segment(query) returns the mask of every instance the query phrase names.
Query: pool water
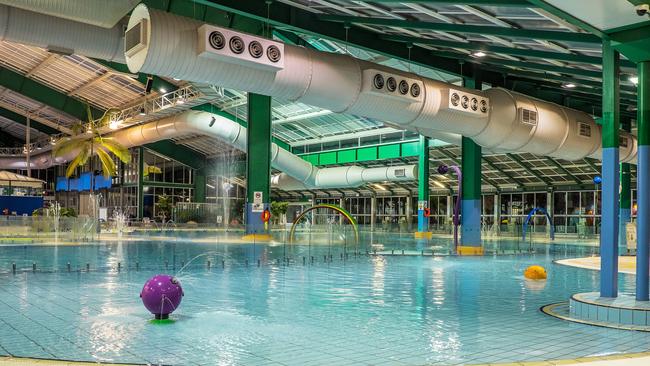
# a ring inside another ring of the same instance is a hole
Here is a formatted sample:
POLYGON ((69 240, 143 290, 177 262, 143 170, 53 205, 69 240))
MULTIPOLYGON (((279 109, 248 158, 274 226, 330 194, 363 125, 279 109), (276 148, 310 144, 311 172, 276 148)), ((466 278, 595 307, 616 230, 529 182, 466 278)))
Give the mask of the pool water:
MULTIPOLYGON (((562 321, 540 313, 541 305, 567 300, 572 293, 597 290, 598 272, 552 264, 564 255, 547 254, 470 257, 379 256, 349 253, 341 259, 339 248, 312 246, 277 246, 172 241, 110 242, 70 246, 0 246, 0 353, 5 355, 73 360, 183 365, 406 365, 487 363, 544 360, 647 351, 650 347, 650 334, 602 328, 562 321), (181 305, 168 322, 154 322, 137 297, 145 280, 158 273, 177 273, 181 266, 202 253, 178 275, 186 294, 181 305), (546 284, 532 283, 522 277, 523 270, 530 264, 545 265, 550 276, 546 284), (11 265, 16 262, 17 274, 12 274, 11 265)), ((621 290, 633 290, 633 276, 621 276, 621 290)))

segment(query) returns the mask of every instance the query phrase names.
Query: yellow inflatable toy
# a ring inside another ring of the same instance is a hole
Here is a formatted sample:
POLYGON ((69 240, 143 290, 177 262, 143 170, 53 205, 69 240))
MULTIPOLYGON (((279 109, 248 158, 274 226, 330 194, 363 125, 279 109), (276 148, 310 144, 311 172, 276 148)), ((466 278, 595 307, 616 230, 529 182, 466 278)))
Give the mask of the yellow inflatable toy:
POLYGON ((543 280, 547 279, 547 275, 546 270, 542 267, 537 265, 533 265, 529 267, 524 271, 524 277, 528 279, 537 280, 543 280))

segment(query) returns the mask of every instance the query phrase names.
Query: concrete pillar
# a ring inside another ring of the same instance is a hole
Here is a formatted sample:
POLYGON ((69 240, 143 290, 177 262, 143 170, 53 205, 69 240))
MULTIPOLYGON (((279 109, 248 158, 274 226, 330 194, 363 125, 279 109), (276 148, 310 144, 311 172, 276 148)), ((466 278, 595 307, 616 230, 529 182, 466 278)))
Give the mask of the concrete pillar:
POLYGON ((636 299, 640 301, 649 301, 649 281, 650 272, 649 268, 650 244, 650 60, 638 63, 638 114, 637 118, 638 132, 637 186, 637 250, 636 273, 636 299))
POLYGON ((268 225, 265 225, 262 219, 263 210, 269 209, 270 198, 271 148, 271 97, 249 93, 248 98, 247 157, 247 188, 246 221, 246 234, 269 235, 268 225))
POLYGON ((600 297, 618 297, 618 241, 619 219, 619 76, 619 68, 620 56, 613 48, 610 40, 603 40, 602 65, 603 72, 602 139, 602 212, 600 243, 601 262, 600 283, 600 297))

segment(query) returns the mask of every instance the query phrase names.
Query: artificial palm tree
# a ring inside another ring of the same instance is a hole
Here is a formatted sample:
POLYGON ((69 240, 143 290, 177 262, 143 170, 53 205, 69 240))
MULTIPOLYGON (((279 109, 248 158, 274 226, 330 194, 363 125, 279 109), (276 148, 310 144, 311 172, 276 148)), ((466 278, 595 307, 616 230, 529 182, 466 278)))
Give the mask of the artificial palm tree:
MULTIPOLYGON (((70 177, 74 172, 77 167, 85 165, 90 158, 92 168, 92 156, 96 153, 101 162, 103 175, 107 178, 116 174, 116 165, 111 155, 112 154, 125 163, 129 162, 131 158, 128 149, 121 144, 110 137, 102 137, 97 127, 107 126, 111 119, 119 110, 114 109, 110 109, 105 112, 98 123, 95 125, 89 105, 87 105, 87 113, 91 136, 87 137, 79 137, 83 134, 82 125, 75 126, 73 130, 75 134, 72 138, 64 139, 58 142, 53 150, 53 156, 60 157, 72 153, 76 153, 75 158, 70 162, 66 171, 66 177, 70 177)), ((93 185, 91 181, 91 192, 93 185)))

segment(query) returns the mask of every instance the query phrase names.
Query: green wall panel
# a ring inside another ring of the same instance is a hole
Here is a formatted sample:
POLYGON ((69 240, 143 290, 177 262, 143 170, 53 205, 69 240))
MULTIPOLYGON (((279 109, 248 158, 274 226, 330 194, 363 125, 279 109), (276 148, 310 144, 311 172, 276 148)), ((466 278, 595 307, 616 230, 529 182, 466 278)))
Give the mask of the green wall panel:
POLYGON ((338 151, 338 157, 337 162, 341 164, 347 163, 351 163, 356 161, 356 149, 347 149, 349 150, 344 150, 338 151))
POLYGON ((308 155, 303 155, 302 158, 312 164, 317 165, 319 164, 319 154, 310 154, 308 155))
POLYGON ((337 162, 337 155, 336 151, 333 151, 329 152, 321 153, 319 159, 319 163, 322 165, 332 164, 336 164, 337 162))
POLYGON ((377 158, 377 147, 368 147, 366 148, 362 148, 358 149, 357 154, 357 160, 360 161, 376 160, 377 158))
POLYGON ((419 154, 419 150, 420 142, 416 141, 414 142, 402 143, 402 152, 401 150, 402 157, 411 156, 416 156, 419 154))
POLYGON ((400 153, 400 144, 391 144, 389 145, 385 145, 379 146, 378 151, 378 155, 379 159, 383 159, 398 158, 401 156, 400 153))

